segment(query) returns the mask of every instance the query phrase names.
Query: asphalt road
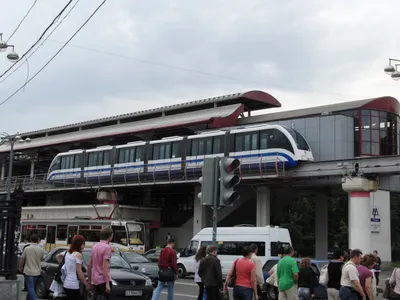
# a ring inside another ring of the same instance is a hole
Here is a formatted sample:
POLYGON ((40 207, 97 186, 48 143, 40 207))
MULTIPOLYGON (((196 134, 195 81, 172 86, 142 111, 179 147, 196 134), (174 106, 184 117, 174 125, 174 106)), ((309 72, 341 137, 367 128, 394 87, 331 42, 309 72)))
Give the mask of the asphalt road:
MULTIPOLYGON (((196 299, 198 294, 198 287, 197 285, 192 278, 188 279, 179 279, 179 280, 175 282, 175 288, 174 299, 177 300, 185 300, 196 299)), ((167 287, 165 287, 160 298, 160 300, 167 300, 167 293, 168 295, 167 287)), ((381 293, 377 298, 379 300, 383 300, 382 295, 381 293)), ((26 295, 26 292, 22 292, 23 296, 21 299, 25 299, 26 295)), ((233 299, 232 291, 230 289, 230 299, 233 299)), ((382 274, 382 278, 386 279, 387 275, 386 274, 382 274)), ((380 287, 383 288, 383 284, 380 284, 380 287)), ((48 299, 52 299, 51 295, 48 299)))
MULTIPOLYGON (((179 279, 179 280, 175 282, 175 288, 174 299, 177 300, 192 299, 196 299, 198 294, 198 286, 194 281, 193 279, 179 279)), ((168 295, 167 287, 165 287, 160 298, 160 300, 167 300, 167 293, 168 295)), ((23 292, 23 297, 20 299, 25 299, 26 295, 26 292, 23 292)), ((233 299, 232 292, 230 292, 230 299, 233 299)), ((49 299, 52 299, 52 296, 50 296, 49 299)))

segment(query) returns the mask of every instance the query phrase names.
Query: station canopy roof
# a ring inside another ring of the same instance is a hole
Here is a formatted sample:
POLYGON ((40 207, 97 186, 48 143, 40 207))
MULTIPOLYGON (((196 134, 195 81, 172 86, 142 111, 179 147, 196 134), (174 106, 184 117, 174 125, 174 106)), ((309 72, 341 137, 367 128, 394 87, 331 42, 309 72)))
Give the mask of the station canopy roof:
MULTIPOLYGON (((155 130, 201 124, 207 124, 209 128, 218 128, 235 125, 240 114, 246 111, 258 110, 277 107, 281 106, 278 100, 269 94, 261 91, 248 91, 250 92, 240 93, 205 99, 126 114, 51 128, 22 133, 18 134, 24 138, 31 137, 31 143, 15 144, 15 150, 23 150, 32 149, 55 145, 65 144, 127 134, 147 132, 155 130)), ((10 151, 10 146, 5 144, 0 147, 0 153, 10 151)))
POLYGON ((399 115, 400 105, 397 99, 389 96, 380 97, 360 100, 346 102, 326 105, 306 108, 265 114, 261 115, 257 115, 240 119, 238 121, 239 124, 250 124, 257 123, 274 121, 295 119, 307 117, 311 117, 321 115, 325 115, 337 113, 345 111, 360 109, 371 110, 377 110, 392 113, 399 115))

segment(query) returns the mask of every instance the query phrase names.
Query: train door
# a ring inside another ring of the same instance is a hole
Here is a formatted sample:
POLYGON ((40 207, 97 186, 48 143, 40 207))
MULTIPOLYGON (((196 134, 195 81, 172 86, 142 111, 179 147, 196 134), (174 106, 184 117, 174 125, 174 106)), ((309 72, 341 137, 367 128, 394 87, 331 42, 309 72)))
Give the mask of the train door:
POLYGON ((49 252, 56 247, 56 226, 52 225, 48 225, 50 226, 47 226, 47 230, 46 241, 45 250, 49 252))
POLYGON ((78 226, 68 226, 68 233, 67 244, 71 244, 72 238, 77 234, 78 230, 78 226))

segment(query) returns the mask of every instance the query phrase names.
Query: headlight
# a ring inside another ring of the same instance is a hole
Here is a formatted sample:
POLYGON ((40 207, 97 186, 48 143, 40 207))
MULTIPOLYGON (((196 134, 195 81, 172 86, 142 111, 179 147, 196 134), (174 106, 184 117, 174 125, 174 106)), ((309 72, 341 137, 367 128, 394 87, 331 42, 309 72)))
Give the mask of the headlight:
POLYGON ((114 285, 118 285, 116 281, 115 280, 111 280, 113 286, 114 285))
POLYGON ((147 271, 145 267, 143 267, 139 270, 143 273, 147 273, 145 272, 147 271))
POLYGON ((145 286, 152 286, 152 282, 150 278, 147 278, 145 284, 145 286))

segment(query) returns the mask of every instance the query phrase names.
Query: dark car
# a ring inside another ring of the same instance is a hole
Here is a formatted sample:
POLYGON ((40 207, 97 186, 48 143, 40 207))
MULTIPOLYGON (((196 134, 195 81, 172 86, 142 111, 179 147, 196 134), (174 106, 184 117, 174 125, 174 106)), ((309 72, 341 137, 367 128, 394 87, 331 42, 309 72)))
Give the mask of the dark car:
MULTIPOLYGON (((110 262, 111 268, 112 290, 110 300, 128 299, 129 298, 148 300, 152 299, 153 290, 153 286, 150 278, 131 268, 128 262, 123 259, 118 253, 113 253, 110 262)), ((46 257, 42 265, 42 270, 41 275, 38 279, 36 286, 36 293, 39 298, 46 298, 49 293, 49 288, 53 280, 54 276, 59 264, 56 258, 57 255, 64 252, 66 248, 54 248, 46 257)), ((91 249, 86 249, 82 252, 84 260, 82 268, 85 275, 87 271, 87 264, 89 260, 91 249)))
MULTIPOLYGON (((160 255, 160 254, 163 249, 164 248, 155 248, 147 251, 144 255, 146 258, 152 262, 158 263, 158 262, 160 255)), ((177 255, 178 253, 176 249, 175 249, 174 249, 177 255)))
MULTIPOLYGON (((321 273, 321 269, 325 268, 329 261, 325 260, 312 260, 311 258, 311 263, 312 263, 311 267, 318 278, 318 282, 321 273)), ((313 299, 328 299, 326 287, 320 284, 318 284, 318 286, 314 288, 315 298, 313 299)), ((275 257, 270 259, 264 264, 263 269, 264 272, 268 272, 278 263, 279 259, 275 257)), ((267 294, 269 300, 277 300, 278 296, 275 292, 275 288, 274 290, 273 286, 267 284, 267 288, 268 290, 267 294)), ((297 262, 299 266, 299 264, 301 260, 300 258, 294 258, 297 262)))
POLYGON ((149 277, 152 281, 155 287, 158 283, 158 264, 152 262, 144 256, 133 252, 120 252, 120 255, 130 264, 133 269, 138 271, 149 277))

